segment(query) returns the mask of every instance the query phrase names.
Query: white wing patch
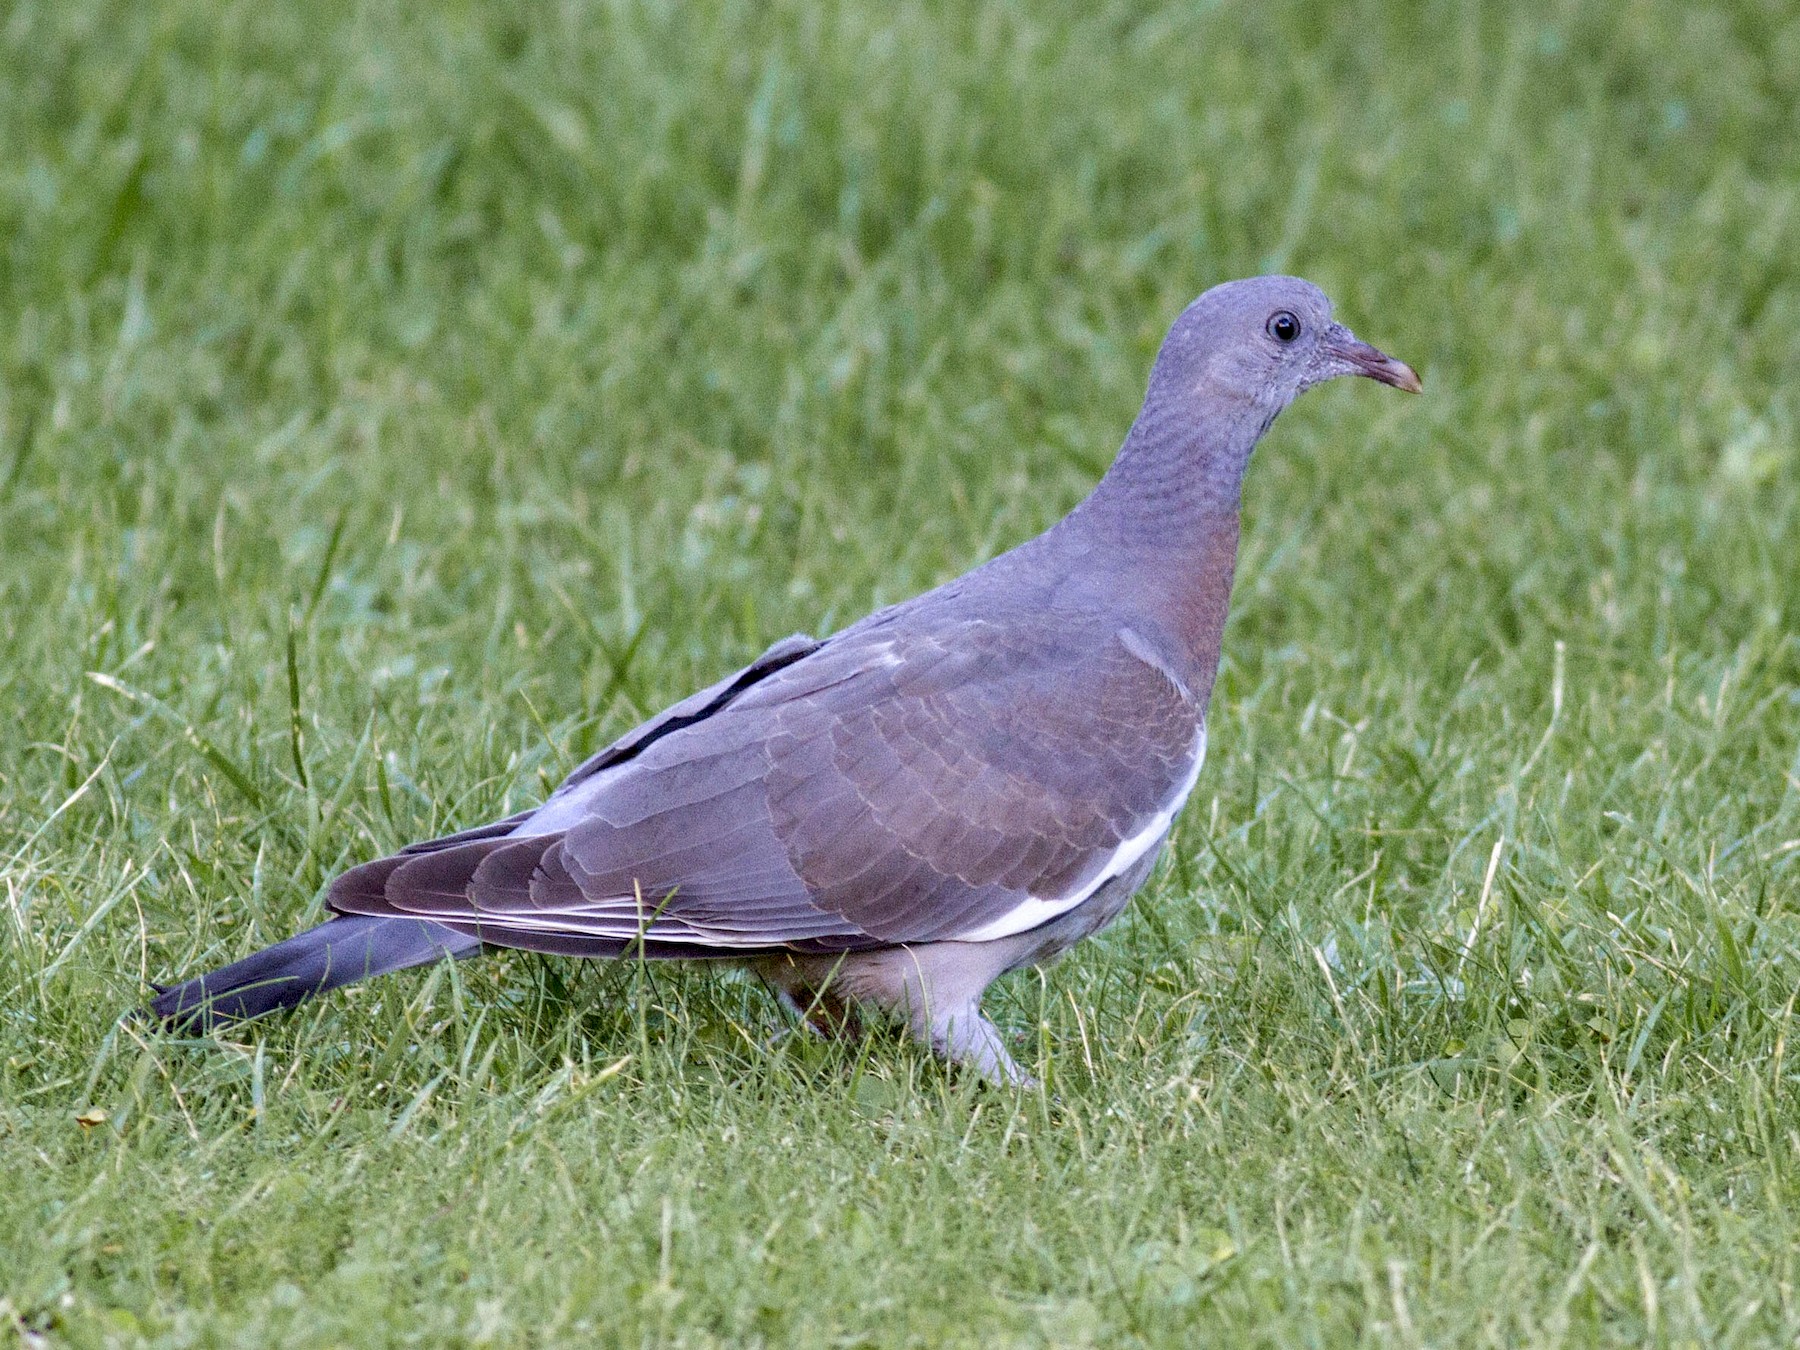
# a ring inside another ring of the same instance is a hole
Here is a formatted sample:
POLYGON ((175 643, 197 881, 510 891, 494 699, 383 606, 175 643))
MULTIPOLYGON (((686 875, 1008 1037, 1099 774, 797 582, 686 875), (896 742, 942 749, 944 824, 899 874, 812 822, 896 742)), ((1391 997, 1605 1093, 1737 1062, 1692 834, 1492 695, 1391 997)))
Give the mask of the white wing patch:
POLYGON ((1109 881, 1129 870, 1160 842, 1197 782, 1205 757, 1207 742, 1205 723, 1201 723, 1193 763, 1185 779, 1167 804, 1139 832, 1120 842, 1094 880, 1070 896, 1049 898, 1029 897, 1013 909, 969 932, 957 934, 953 940, 975 942, 991 941, 1025 932, 1077 908, 1109 881))

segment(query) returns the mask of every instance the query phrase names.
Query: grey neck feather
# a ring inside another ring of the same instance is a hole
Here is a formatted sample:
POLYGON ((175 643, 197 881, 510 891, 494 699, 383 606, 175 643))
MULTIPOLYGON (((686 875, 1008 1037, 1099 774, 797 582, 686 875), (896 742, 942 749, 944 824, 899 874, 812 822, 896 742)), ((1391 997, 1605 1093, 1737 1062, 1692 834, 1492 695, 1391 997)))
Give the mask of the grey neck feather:
POLYGON ((1076 513, 1085 528, 1105 533, 1120 531, 1118 542, 1136 541, 1152 547, 1193 540, 1209 523, 1238 513, 1243 479, 1254 447, 1274 418, 1253 405, 1216 406, 1199 417, 1190 400, 1151 396, 1146 401, 1110 468, 1076 513))
POLYGON ((1238 512, 1243 478, 1254 446, 1273 418, 1254 406, 1213 407, 1208 416, 1195 416, 1194 400, 1149 398, 1111 467, 1088 497, 1041 542, 1087 559, 1076 566, 1075 586, 1094 589, 1094 600, 1166 636, 1170 658, 1204 708, 1213 683, 1228 606, 1239 535, 1238 512))

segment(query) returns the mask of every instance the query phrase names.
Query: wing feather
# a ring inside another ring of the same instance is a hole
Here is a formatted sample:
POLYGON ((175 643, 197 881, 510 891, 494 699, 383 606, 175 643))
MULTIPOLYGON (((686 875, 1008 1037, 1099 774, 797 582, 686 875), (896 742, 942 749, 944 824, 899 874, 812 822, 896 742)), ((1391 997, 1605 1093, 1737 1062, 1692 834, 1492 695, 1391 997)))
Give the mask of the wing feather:
POLYGON ((1127 840, 1168 817, 1195 761, 1200 711, 1172 679, 1119 642, 1077 642, 1056 625, 975 620, 916 631, 890 616, 824 643, 783 649, 671 709, 585 763, 534 815, 434 842, 348 872, 333 888, 331 905, 346 912, 422 914, 496 944, 579 954, 717 955, 757 950, 843 950, 1004 930, 1010 914, 1036 914, 1091 886, 1127 840))

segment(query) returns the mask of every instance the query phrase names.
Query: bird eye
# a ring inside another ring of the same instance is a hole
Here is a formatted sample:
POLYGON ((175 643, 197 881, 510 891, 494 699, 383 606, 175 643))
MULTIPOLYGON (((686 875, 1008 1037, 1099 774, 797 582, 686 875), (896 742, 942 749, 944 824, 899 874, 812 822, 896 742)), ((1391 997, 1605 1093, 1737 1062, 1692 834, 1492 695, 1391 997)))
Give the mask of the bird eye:
POLYGON ((1300 322, 1292 312, 1282 311, 1272 316, 1267 325, 1267 330, 1272 337, 1283 343, 1291 343, 1299 337, 1301 330, 1300 322))

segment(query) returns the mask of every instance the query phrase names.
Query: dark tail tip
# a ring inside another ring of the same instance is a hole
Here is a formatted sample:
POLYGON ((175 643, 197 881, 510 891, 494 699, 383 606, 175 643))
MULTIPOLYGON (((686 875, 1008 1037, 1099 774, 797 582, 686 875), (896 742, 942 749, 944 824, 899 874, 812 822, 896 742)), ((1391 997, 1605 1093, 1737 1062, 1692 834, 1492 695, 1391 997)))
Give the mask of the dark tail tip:
POLYGON ((197 1032, 252 1019, 293 1006, 317 994, 373 976, 451 956, 465 957, 480 950, 479 940, 425 920, 351 916, 331 920, 216 971, 176 985, 160 987, 143 1015, 173 1030, 197 1032))

